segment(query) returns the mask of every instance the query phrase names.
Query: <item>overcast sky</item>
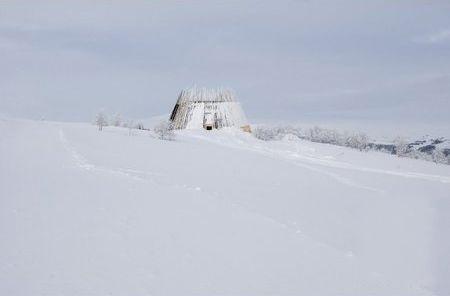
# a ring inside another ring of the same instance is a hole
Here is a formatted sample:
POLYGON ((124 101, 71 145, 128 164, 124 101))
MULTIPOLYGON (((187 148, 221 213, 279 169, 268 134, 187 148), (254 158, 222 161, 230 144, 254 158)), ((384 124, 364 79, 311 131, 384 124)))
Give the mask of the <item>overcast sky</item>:
POLYGON ((263 118, 299 120, 303 117, 331 117, 396 118, 400 120, 450 121, 450 0, 351 0, 267 1, 263 0, 191 1, 126 1, 74 0, 42 1, 0 0, 0 114, 19 117, 77 121, 90 120, 101 107, 110 113, 119 112, 129 118, 144 118, 170 112, 180 90, 193 85, 212 87, 222 86, 234 89, 250 120, 263 118))

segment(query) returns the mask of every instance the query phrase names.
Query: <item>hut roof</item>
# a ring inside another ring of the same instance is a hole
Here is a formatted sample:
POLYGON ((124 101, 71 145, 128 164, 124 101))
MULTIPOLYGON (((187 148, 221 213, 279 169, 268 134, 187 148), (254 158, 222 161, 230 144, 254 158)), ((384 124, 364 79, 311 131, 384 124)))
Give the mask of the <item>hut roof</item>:
POLYGON ((193 88, 182 90, 178 98, 177 104, 180 104, 190 102, 235 102, 235 97, 233 91, 226 89, 221 88, 215 89, 199 88, 193 87, 193 88))

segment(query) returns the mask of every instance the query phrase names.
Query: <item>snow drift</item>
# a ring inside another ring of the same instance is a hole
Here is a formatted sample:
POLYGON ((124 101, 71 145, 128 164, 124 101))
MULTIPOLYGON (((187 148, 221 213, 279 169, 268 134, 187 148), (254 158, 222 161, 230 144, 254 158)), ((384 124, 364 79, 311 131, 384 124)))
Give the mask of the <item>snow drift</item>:
POLYGON ((177 141, 162 141, 150 136, 149 132, 107 127, 100 133, 93 125, 7 120, 0 122, 0 280, 0 295, 333 295, 447 295, 449 291, 449 217, 450 167, 411 159, 402 159, 383 153, 359 151, 347 148, 286 138, 281 141, 265 142, 234 129, 223 129, 219 131, 189 130, 177 131, 177 141))

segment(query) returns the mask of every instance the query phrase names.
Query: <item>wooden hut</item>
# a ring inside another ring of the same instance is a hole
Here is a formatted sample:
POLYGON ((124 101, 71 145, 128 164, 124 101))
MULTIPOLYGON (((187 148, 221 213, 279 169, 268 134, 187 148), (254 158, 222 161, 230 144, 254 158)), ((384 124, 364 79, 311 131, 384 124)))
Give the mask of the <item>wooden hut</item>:
POLYGON ((225 127, 238 127, 245 131, 250 132, 250 127, 247 121, 244 113, 240 105, 236 100, 232 91, 223 89, 190 88, 182 90, 174 107, 170 117, 174 129, 199 129, 203 128, 207 130, 219 129, 225 127))

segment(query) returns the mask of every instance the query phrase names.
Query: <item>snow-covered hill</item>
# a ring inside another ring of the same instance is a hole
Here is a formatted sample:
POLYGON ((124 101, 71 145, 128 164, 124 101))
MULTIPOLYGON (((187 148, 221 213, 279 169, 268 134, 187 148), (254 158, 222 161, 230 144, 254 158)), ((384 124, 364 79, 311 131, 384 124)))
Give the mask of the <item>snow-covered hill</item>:
POLYGON ((361 152, 346 148, 286 138, 282 141, 264 142, 235 130, 178 132, 176 141, 163 141, 153 138, 149 132, 108 127, 102 132, 87 124, 0 120, 0 295, 409 295, 449 295, 449 252, 450 166, 410 159, 404 159, 378 152, 361 152))

